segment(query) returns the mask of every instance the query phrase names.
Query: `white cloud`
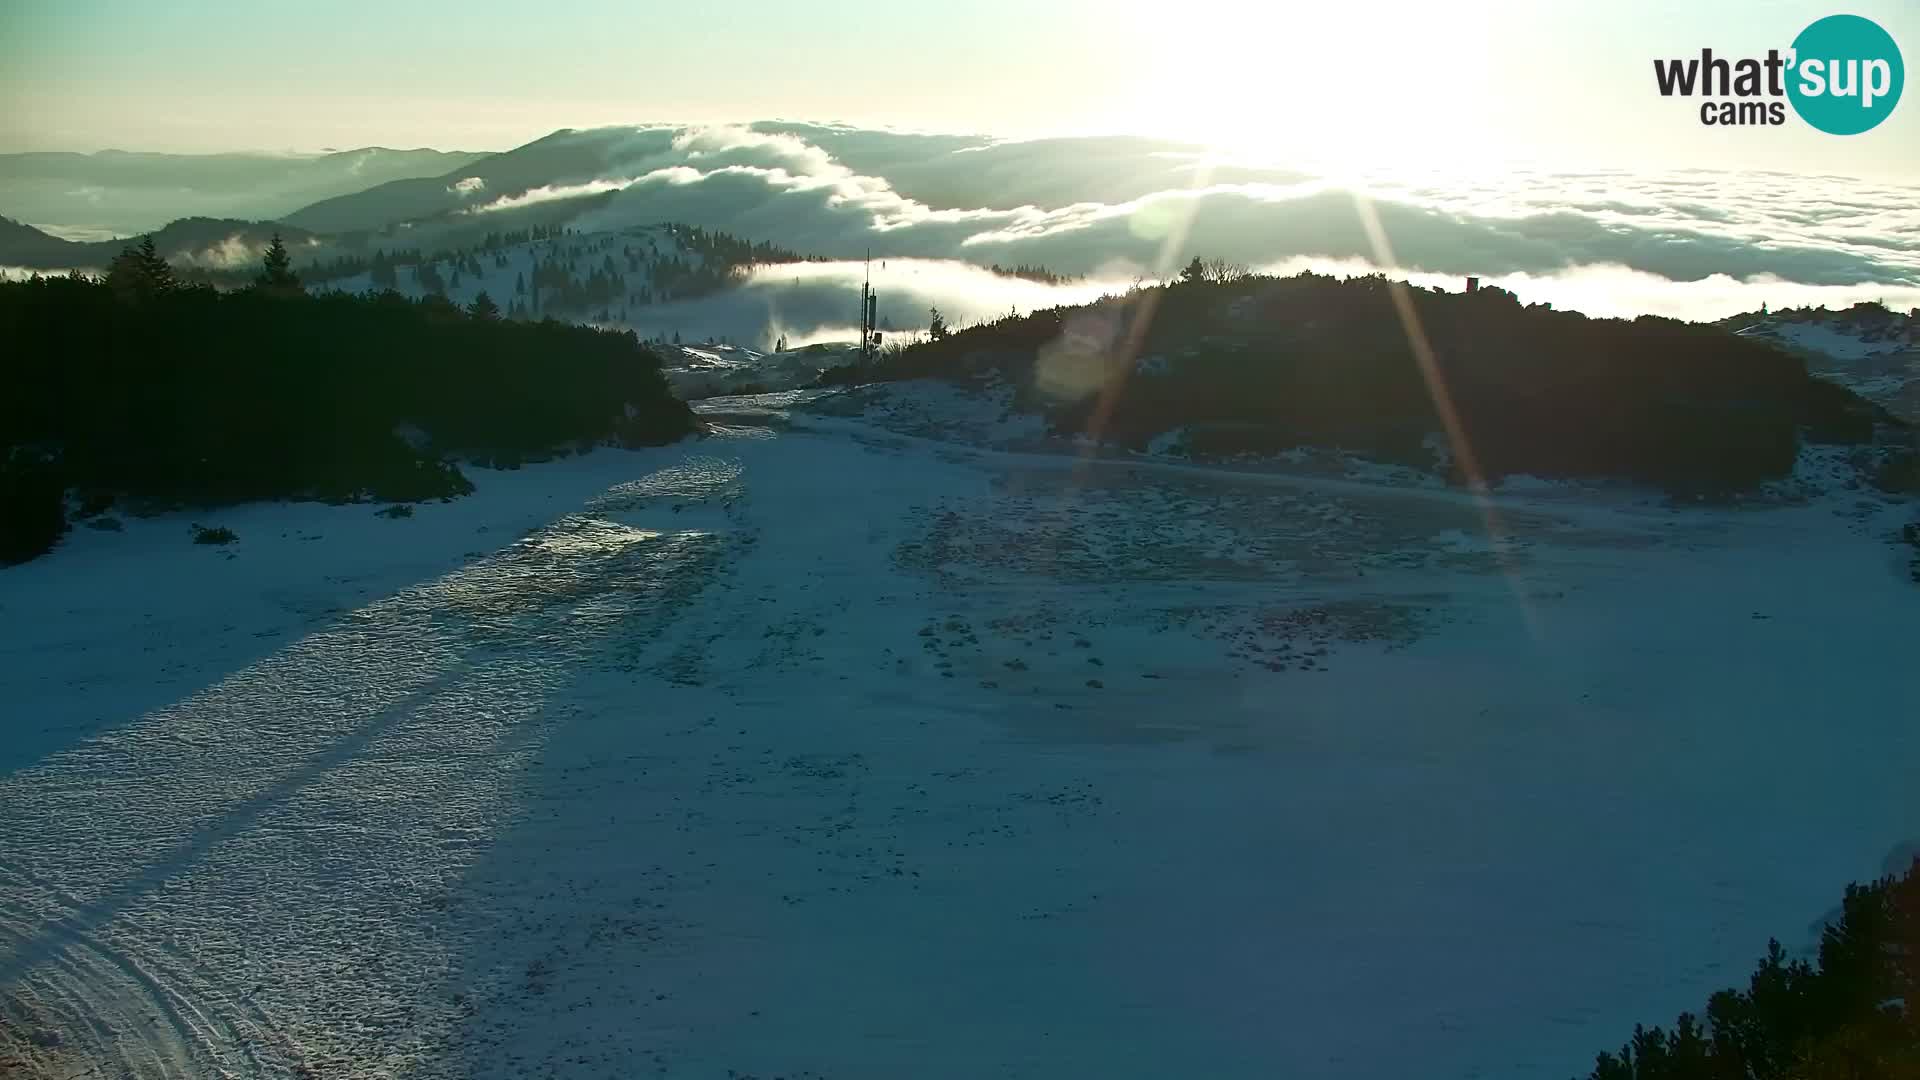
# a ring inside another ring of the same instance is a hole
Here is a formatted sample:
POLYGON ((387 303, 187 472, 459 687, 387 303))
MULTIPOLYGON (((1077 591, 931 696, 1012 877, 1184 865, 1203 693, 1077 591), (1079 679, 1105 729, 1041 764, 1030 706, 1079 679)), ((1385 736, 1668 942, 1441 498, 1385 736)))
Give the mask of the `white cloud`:
POLYGON ((258 262, 265 249, 264 245, 249 245, 242 236, 236 233, 227 237, 219 243, 194 251, 181 253, 173 257, 177 261, 184 261, 190 264, 211 269, 234 269, 252 265, 258 262))
POLYGON ((1734 303, 1779 281, 1823 288, 1903 290, 1920 284, 1920 192, 1883 184, 1762 174, 1515 173, 1488 178, 1360 174, 1339 180, 1214 160, 1136 140, 1057 140, 953 146, 951 139, 801 126, 788 130, 717 127, 682 130, 645 148, 650 170, 534 189, 487 205, 496 210, 585 194, 618 193, 573 222, 584 231, 681 219, 814 253, 1041 263, 1063 272, 1154 266, 1200 254, 1256 265, 1299 259, 1327 264, 1377 258, 1353 204, 1357 192, 1373 202, 1399 263, 1410 273, 1560 282, 1559 291, 1593 309, 1606 301, 1594 288, 1566 289, 1569 281, 1630 283, 1615 273, 1580 273, 1604 267, 1640 275, 1626 295, 1644 296, 1643 280, 1701 283, 1685 295, 1734 303), (1032 170, 1078 178, 1080 191, 1134 192, 1123 198, 1070 197, 993 206, 934 203, 905 193, 888 174, 910 177, 913 188, 938 193, 990 185, 1036 192, 1025 178, 1032 170), (1076 172, 1081 157, 1098 156, 1100 172, 1076 172))

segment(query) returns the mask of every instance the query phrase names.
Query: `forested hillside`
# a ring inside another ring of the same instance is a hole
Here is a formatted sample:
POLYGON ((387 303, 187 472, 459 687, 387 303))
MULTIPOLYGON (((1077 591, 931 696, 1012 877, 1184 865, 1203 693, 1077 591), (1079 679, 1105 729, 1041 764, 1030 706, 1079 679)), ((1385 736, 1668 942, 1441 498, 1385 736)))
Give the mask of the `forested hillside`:
POLYGON ((1852 392, 1809 375, 1802 359, 1715 327, 1652 317, 1611 321, 1519 302, 1501 289, 1451 294, 1372 277, 1341 279, 1309 273, 1283 279, 1213 271, 1196 260, 1179 281, 1078 308, 1051 309, 954 332, 886 354, 868 365, 829 372, 823 381, 845 383, 922 377, 1011 379, 1018 389, 1017 405, 1044 412, 1055 434, 1088 437, 1139 449, 1166 435, 1197 457, 1276 452, 1299 446, 1333 447, 1388 462, 1431 468, 1441 459, 1457 481, 1476 473, 1491 482, 1509 474, 1620 478, 1696 495, 1737 491, 1788 474, 1805 444, 1882 445, 1869 467, 1891 483, 1910 473, 1901 454, 1904 425, 1852 392), (1461 446, 1446 438, 1449 408, 1461 446))
POLYGON ((412 301, 396 294, 307 296, 279 247, 254 287, 230 292, 181 284, 150 246, 123 254, 104 278, 60 277, 0 285, 0 336, 9 343, 0 373, 0 497, 7 511, 3 558, 13 562, 44 551, 60 535, 67 495, 94 509, 120 499, 169 504, 289 497, 406 500, 456 495, 470 489, 451 455, 508 456, 609 441, 636 444, 672 441, 693 429, 691 413, 668 391, 655 358, 632 335, 548 322, 507 322, 489 298, 465 311, 438 297, 412 301))

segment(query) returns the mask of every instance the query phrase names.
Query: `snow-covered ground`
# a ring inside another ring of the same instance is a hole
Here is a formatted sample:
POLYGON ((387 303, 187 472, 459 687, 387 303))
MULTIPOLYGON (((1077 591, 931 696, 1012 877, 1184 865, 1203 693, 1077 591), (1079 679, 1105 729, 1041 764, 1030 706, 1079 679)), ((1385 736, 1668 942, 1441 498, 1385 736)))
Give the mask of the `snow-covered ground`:
POLYGON ((1870 325, 1848 319, 1844 313, 1825 313, 1823 317, 1793 321, 1771 318, 1741 329, 1741 334, 1773 341, 1805 357, 1810 371, 1843 385, 1910 423, 1920 424, 1920 345, 1916 345, 1911 319, 1896 316, 1885 325, 1870 325))
POLYGON ((1585 1071, 1595 1053, 1743 978, 1771 935, 1803 946, 1842 888, 1920 832, 1920 685, 1911 676, 1920 598, 1885 536, 1911 509, 1847 491, 1772 509, 1692 510, 1519 486, 1489 503, 1419 486, 1032 452, 1019 419, 975 402, 973 416, 931 390, 920 415, 896 400, 885 423, 806 394, 706 403, 712 438, 474 475, 479 493, 394 521, 364 506, 266 505, 78 530, 55 555, 0 574, 0 1061, 33 1075, 509 1077, 1559 1077, 1585 1071), (228 549, 187 543, 194 520, 236 531, 228 549))
POLYGON ((688 400, 746 393, 761 394, 803 388, 814 384, 824 371, 856 362, 860 355, 857 341, 837 344, 822 343, 783 351, 762 351, 728 344, 653 345, 662 359, 662 370, 676 395, 688 400))

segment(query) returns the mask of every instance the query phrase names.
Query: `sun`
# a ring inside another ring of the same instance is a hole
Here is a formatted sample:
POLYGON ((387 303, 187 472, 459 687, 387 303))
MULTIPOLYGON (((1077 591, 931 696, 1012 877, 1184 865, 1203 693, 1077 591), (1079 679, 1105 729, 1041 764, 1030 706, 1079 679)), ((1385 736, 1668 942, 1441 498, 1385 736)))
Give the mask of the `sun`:
POLYGON ((1129 55, 1153 58, 1143 80, 1117 97, 1114 119, 1139 131, 1203 143, 1230 153, 1325 171, 1387 167, 1459 167, 1496 148, 1487 108, 1489 55, 1496 46, 1501 20, 1486 6, 1430 4, 1424 0, 1376 0, 1338 5, 1191 0, 1180 5, 1119 5, 1129 19, 1129 55))

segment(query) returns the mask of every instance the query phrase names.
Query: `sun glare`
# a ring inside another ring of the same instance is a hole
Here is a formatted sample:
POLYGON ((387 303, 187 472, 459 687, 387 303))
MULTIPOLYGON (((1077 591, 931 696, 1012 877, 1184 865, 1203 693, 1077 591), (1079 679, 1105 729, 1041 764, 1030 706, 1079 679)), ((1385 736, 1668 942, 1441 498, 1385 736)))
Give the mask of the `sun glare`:
POLYGON ((1181 7, 1127 8, 1139 50, 1162 61, 1126 99, 1113 120, 1122 125, 1208 144, 1237 156, 1333 172, 1391 166, 1470 168, 1476 157, 1497 150, 1483 114, 1486 60, 1499 22, 1485 11, 1398 0, 1332 6, 1293 4, 1262 6, 1226 0, 1200 0, 1181 7))

